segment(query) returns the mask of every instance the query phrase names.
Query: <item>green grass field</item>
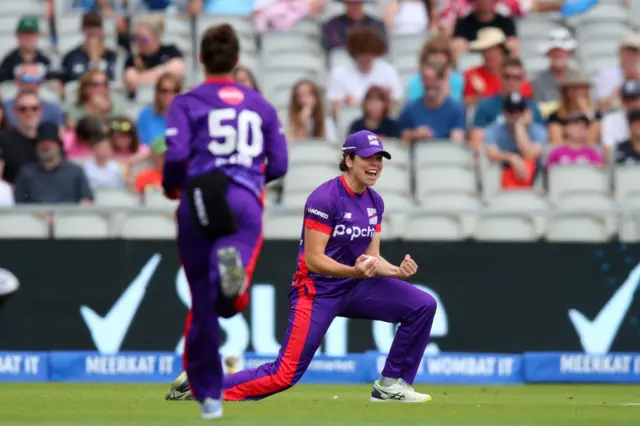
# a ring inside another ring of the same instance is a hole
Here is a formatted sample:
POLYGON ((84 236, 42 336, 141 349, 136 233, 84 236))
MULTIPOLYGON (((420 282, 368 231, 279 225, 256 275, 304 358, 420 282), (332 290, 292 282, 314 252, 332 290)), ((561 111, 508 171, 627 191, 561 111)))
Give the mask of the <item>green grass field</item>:
POLYGON ((432 386, 415 388, 432 394, 433 402, 426 404, 371 404, 367 400, 371 386, 300 385, 288 391, 260 402, 225 403, 225 420, 205 422, 199 419, 199 410, 194 402, 168 402, 163 399, 168 386, 104 384, 100 385, 58 384, 18 384, 0 383, 0 425, 81 426, 185 426, 209 424, 245 426, 273 425, 412 426, 422 425, 437 426, 487 426, 491 425, 528 426, 595 426, 640 425, 640 386, 604 386, 534 385, 511 387, 432 386))

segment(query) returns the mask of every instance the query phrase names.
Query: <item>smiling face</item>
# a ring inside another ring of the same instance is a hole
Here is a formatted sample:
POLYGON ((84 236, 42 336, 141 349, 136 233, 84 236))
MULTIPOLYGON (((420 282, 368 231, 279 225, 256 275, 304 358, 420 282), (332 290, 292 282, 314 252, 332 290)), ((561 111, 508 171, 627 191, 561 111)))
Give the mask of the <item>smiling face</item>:
POLYGON ((383 168, 383 157, 382 153, 377 153, 368 157, 362 157, 356 154, 351 160, 350 156, 346 158, 346 163, 349 170, 348 172, 350 175, 358 185, 366 187, 375 185, 375 184, 380 176, 383 168))

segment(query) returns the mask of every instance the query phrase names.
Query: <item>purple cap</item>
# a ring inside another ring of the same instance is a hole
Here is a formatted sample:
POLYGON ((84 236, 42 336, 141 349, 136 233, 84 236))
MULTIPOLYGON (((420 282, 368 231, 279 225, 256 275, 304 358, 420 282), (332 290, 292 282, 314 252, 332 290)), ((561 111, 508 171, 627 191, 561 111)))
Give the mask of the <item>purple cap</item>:
POLYGON ((384 158, 391 159, 391 155, 386 151, 384 149, 381 139, 374 133, 367 130, 362 130, 348 136, 343 146, 342 150, 343 154, 355 153, 361 157, 366 158, 381 152, 384 158))

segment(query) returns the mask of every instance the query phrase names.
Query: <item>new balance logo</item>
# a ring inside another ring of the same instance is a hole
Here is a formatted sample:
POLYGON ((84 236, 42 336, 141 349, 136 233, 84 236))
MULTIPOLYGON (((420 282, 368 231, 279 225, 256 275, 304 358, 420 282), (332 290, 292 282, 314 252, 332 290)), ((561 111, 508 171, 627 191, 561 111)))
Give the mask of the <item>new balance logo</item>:
POLYGON ((344 217, 344 219, 351 219, 352 217, 352 213, 348 212, 345 212, 344 217))

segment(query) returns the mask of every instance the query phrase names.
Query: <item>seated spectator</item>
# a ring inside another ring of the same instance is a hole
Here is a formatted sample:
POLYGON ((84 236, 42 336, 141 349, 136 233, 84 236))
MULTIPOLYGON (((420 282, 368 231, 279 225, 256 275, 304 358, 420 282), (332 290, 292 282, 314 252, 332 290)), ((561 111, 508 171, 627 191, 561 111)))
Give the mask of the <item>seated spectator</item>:
POLYGON ((102 140, 107 129, 104 117, 97 115, 87 115, 78 120, 74 131, 65 132, 63 140, 63 145, 67 158, 76 160, 78 159, 82 160, 90 157, 93 151, 92 146, 97 142, 102 140))
MULTIPOLYGON (((68 3, 68 10, 75 11, 80 11, 98 13, 104 17, 115 21, 119 45, 126 50, 130 52, 130 45, 129 28, 126 13, 126 0, 66 0, 68 3)), ((49 20, 53 16, 54 4, 55 0, 48 0, 51 5, 48 12, 49 20)))
POLYGON ((242 85, 253 89, 260 92, 260 90, 256 79, 254 75, 248 67, 242 66, 238 66, 233 70, 232 76, 237 83, 242 85))
POLYGON ((316 84, 310 80, 304 79, 297 82, 292 89, 289 106, 288 121, 286 133, 289 141, 302 140, 310 138, 318 138, 333 141, 337 141, 337 134, 334 122, 326 113, 320 90, 316 84))
POLYGON ((41 123, 37 133, 36 150, 38 162, 25 165, 21 168, 15 183, 14 196, 17 204, 28 203, 54 204, 63 203, 78 203, 86 205, 92 203, 93 195, 85 175, 81 167, 64 159, 61 139, 60 139, 58 126, 53 123, 41 123))
POLYGON ((5 113, 5 109, 4 104, 0 103, 0 132, 1 132, 11 127, 10 123, 9 123, 7 114, 5 113))
POLYGON ((384 10, 384 21, 388 34, 396 35, 423 34, 437 33, 437 17, 436 2, 432 0, 388 0, 384 10))
MULTIPOLYGON (((20 67, 17 76, 16 85, 19 92, 24 91, 29 91, 37 94, 43 81, 39 65, 33 64, 25 64, 20 67)), ((64 114, 61 108, 56 104, 44 100, 40 100, 40 106, 42 111, 41 118, 43 122, 53 122, 60 126, 64 124, 64 114)), ((16 99, 12 99, 5 102, 4 106, 9 122, 12 126, 16 125, 17 118, 14 106, 16 99)))
POLYGON ((566 118, 564 131, 565 135, 563 143, 552 150, 547 159, 547 167, 550 168, 555 165, 559 164, 563 165, 568 164, 585 164, 602 165, 604 162, 601 153, 590 142, 590 131, 592 118, 588 115, 581 112, 577 112, 566 118))
POLYGON ((34 147, 36 140, 37 129, 41 119, 42 113, 41 103, 36 93, 32 91, 22 91, 18 95, 13 106, 13 112, 16 118, 15 126, 4 130, 0 134, 0 149, 2 150, 5 167, 4 168, 3 180, 13 184, 20 169, 26 164, 36 161, 37 157, 34 147))
POLYGON ((508 46, 509 50, 513 56, 518 56, 519 48, 519 43, 517 38, 515 22, 513 18, 497 14, 494 10, 495 0, 474 0, 473 5, 473 11, 469 14, 456 20, 456 22, 453 33, 452 48, 456 56, 467 51, 471 47, 470 43, 477 41, 481 38, 481 30, 488 28, 495 28, 501 31, 504 39, 502 42, 508 46))
MULTIPOLYGON (((482 144, 484 136, 484 129, 496 123, 500 123, 504 122, 504 98, 511 93, 521 93, 525 79, 525 71, 521 61, 516 58, 507 58, 503 64, 501 75, 501 85, 499 93, 493 95, 481 101, 477 106, 473 120, 470 133, 470 145, 477 151, 482 144)), ((524 101, 532 114, 534 122, 544 126, 545 124, 544 120, 535 101, 526 97, 524 101)))
POLYGON ((166 121, 168 109, 171 102, 182 90, 182 85, 180 80, 170 73, 165 73, 159 77, 155 89, 155 97, 154 104, 146 106, 141 110, 138 116, 137 123, 139 139, 143 144, 148 145, 159 136, 164 136, 167 126, 166 121))
POLYGON ((564 28, 561 28, 550 31, 549 35, 549 40, 543 45, 541 50, 549 59, 549 68, 537 74, 533 81, 533 91, 535 100, 539 103, 542 109, 550 112, 557 108, 560 97, 560 90, 559 83, 564 79, 565 75, 569 70, 570 62, 574 56, 574 52, 577 47, 577 43, 568 30, 564 28))
POLYGON ((261 34, 270 28, 277 31, 289 31, 299 22, 308 16, 315 16, 321 12, 324 8, 325 0, 255 0, 253 6, 253 23, 255 32, 261 34))
POLYGON ((400 138, 400 133, 397 121, 389 117, 391 107, 391 103, 387 91, 378 86, 371 86, 367 92, 362 104, 363 116, 352 123, 350 127, 349 134, 364 130, 368 130, 381 137, 396 138, 400 138))
POLYGON ((503 164, 502 188, 522 188, 531 187, 536 174, 537 162, 542 153, 542 146, 547 140, 546 130, 544 126, 533 121, 533 116, 527 105, 524 97, 518 93, 511 93, 504 99, 504 122, 495 123, 485 130, 485 140, 487 147, 487 155, 489 160, 503 164))
POLYGON ((260 0, 177 0, 183 3, 187 1, 187 10, 190 15, 195 16, 203 12, 212 15, 240 15, 249 16, 253 11, 253 7, 254 1, 258 1, 260 0))
POLYGON ((113 116, 120 114, 118 106, 112 101, 109 86, 109 81, 106 73, 100 70, 91 70, 84 74, 80 80, 76 99, 74 104, 69 106, 66 111, 66 123, 69 128, 74 128, 79 120, 88 115, 92 115, 99 116, 106 120, 110 119, 113 116))
POLYGON ((146 13, 153 12, 161 12, 174 13, 186 11, 186 5, 192 0, 127 0, 130 2, 134 2, 136 12, 146 13))
POLYGON ((183 80, 186 70, 186 65, 178 48, 172 44, 161 44, 162 37, 164 32, 164 16, 156 14, 141 17, 135 25, 133 35, 136 53, 129 55, 125 63, 124 78, 129 89, 134 93, 136 88, 142 85, 154 85, 161 74, 169 72, 183 80))
POLYGON ((342 66, 332 69, 328 84, 327 97, 332 103, 332 112, 334 117, 338 117, 338 113, 343 104, 352 105, 360 104, 368 88, 374 85, 383 87, 390 92, 394 105, 402 99, 403 93, 399 75, 393 65, 380 57, 385 55, 387 51, 387 44, 384 38, 373 28, 355 28, 350 31, 347 42, 347 49, 350 55, 354 60, 342 66))
POLYGON ((379 20, 364 13, 364 4, 366 0, 343 0, 346 6, 346 13, 334 17, 324 24, 322 31, 322 45, 326 52, 330 52, 333 48, 344 47, 347 43, 348 32, 353 28, 360 27, 370 28, 376 31, 386 40, 386 32, 384 24, 379 20))
POLYGON ((547 126, 549 142, 554 143, 561 143, 564 139, 564 128, 570 118, 578 114, 584 115, 589 118, 589 141, 596 144, 600 139, 601 125, 600 125, 602 117, 599 111, 595 110, 591 103, 590 86, 589 80, 580 73, 571 70, 565 77, 561 84, 561 97, 558 109, 549 116, 547 122, 547 126))
POLYGON ((640 80, 629 80, 624 83, 620 91, 620 95, 622 100, 622 109, 605 115, 602 120, 601 127, 601 143, 608 149, 612 149, 619 143, 629 139, 629 123, 627 117, 630 111, 640 108, 640 80))
POLYGON ((79 80, 86 73, 91 70, 97 69, 105 73, 111 81, 115 79, 117 56, 116 52, 106 47, 104 37, 103 24, 101 16, 96 12, 89 12, 84 15, 82 21, 81 30, 84 34, 85 38, 84 42, 63 56, 60 77, 63 83, 79 80))
MULTIPOLYGON (((450 48, 449 40, 445 37, 441 35, 437 35, 430 38, 423 46, 420 56, 420 64, 428 63, 439 63, 447 68, 449 94, 453 99, 461 101, 462 100, 464 85, 464 79, 461 73, 454 69, 453 55, 450 48)), ((422 80, 422 75, 418 71, 409 81, 407 89, 407 95, 409 102, 424 97, 424 86, 422 80)))
POLYGON ((448 139, 461 144, 464 140, 466 126, 464 104, 451 98, 448 94, 446 75, 446 68, 436 63, 425 63, 423 67, 423 80, 425 88, 425 96, 421 99, 416 100, 407 104, 400 115, 399 124, 403 141, 407 144, 411 144, 421 140, 436 139, 448 139))
POLYGON ((615 162, 618 164, 627 164, 640 165, 640 109, 634 109, 628 112, 628 117, 630 135, 628 139, 620 143, 616 147, 616 151, 615 162))
POLYGON ((4 171, 4 163, 3 154, 0 148, 0 207, 6 207, 13 206, 15 203, 14 199, 13 188, 10 183, 9 183, 3 179, 4 171))
POLYGON ((145 169, 138 173, 133 182, 132 187, 136 192, 142 193, 151 190, 159 190, 162 186, 162 176, 164 164, 164 156, 167 149, 165 136, 162 136, 155 139, 151 144, 150 157, 153 164, 153 167, 145 169))
MULTIPOLYGON (((500 93, 502 84, 502 73, 505 61, 509 58, 509 52, 506 44, 504 35, 498 28, 485 28, 479 31, 478 39, 470 44, 471 49, 481 52, 483 57, 483 65, 469 69, 464 74, 465 79, 464 94, 465 105, 474 105, 482 99, 500 93)), ((528 98, 533 96, 533 91, 529 82, 525 75, 520 82, 521 86, 519 92, 524 96, 528 98)))
POLYGON ((124 188, 125 184, 122 169, 118 162, 113 159, 113 146, 105 131, 100 139, 94 142, 92 146, 92 150, 93 154, 83 165, 84 172, 88 180, 90 186, 93 190, 100 189, 124 188))
POLYGON ((131 166, 148 158, 149 152, 149 146, 141 144, 138 136, 138 132, 133 121, 126 116, 121 116, 112 118, 110 125, 110 135, 114 149, 114 158, 126 166, 131 166))
POLYGON ((611 67, 603 69, 598 73, 595 79, 595 89, 596 95, 600 104, 600 110, 604 112, 617 108, 620 104, 620 89, 625 81, 634 80, 640 80, 640 34, 636 33, 632 33, 624 37, 620 44, 619 53, 620 62, 619 66, 611 67))
POLYGON ((21 67, 28 64, 32 65, 29 75, 37 76, 40 80, 56 78, 56 73, 52 66, 50 59, 41 52, 37 47, 40 36, 40 31, 38 18, 33 16, 24 16, 19 20, 16 31, 16 35, 18 44, 17 48, 7 53, 0 64, 0 82, 11 81, 24 74, 21 67))

